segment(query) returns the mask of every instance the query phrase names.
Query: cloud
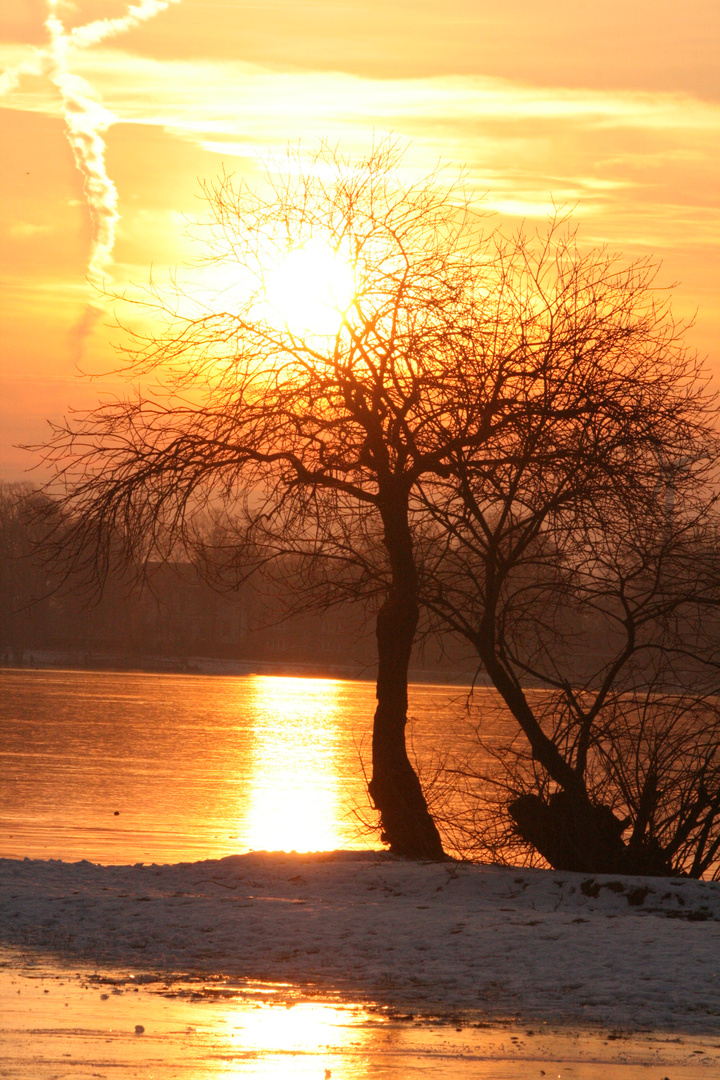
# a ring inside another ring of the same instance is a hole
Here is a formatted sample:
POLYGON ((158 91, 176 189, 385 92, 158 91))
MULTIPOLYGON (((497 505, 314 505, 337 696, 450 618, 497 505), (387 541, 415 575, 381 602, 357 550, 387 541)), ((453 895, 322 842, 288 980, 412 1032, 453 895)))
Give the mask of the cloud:
POLYGON ((33 238, 38 235, 47 234, 54 231, 54 225, 46 223, 44 224, 38 224, 18 221, 11 224, 8 229, 9 235, 18 239, 33 238))
POLYGON ((376 121, 415 120, 421 123, 481 118, 489 123, 563 121, 617 128, 720 130, 720 105, 703 101, 689 94, 639 91, 605 91, 531 86, 506 79, 474 75, 383 79, 328 72, 296 72, 279 70, 245 62, 158 60, 128 54, 116 49, 102 49, 79 57, 77 69, 98 86, 122 118, 139 122, 175 123, 179 128, 230 133, 240 123, 248 134, 260 129, 271 119, 270 135, 284 130, 286 139, 306 125, 364 122, 375 117, 376 121))
POLYGON ((7 95, 18 87, 25 76, 38 75, 42 74, 46 63, 44 54, 39 50, 33 48, 29 50, 25 48, 18 50, 15 46, 6 47, 2 50, 13 55, 17 52, 22 53, 22 59, 11 63, 0 75, 0 97, 7 95))
MULTIPOLYGON (((245 62, 153 59, 106 47, 76 54, 72 69, 99 90, 121 120, 171 125, 182 131, 221 135, 240 130, 251 140, 264 129, 269 133, 261 142, 280 136, 282 142, 303 131, 375 121, 382 125, 454 123, 482 120, 488 124, 563 122, 598 128, 720 132, 720 105, 683 93, 614 90, 606 91, 530 85, 498 77, 463 75, 385 79, 331 72, 288 71, 245 62)), ((89 25, 93 39, 117 19, 89 25)), ((69 44, 74 46, 76 31, 71 31, 69 44)))
MULTIPOLYGON (((224 158, 229 168, 242 172, 291 141, 313 148, 320 137, 341 144, 348 153, 364 152, 372 139, 390 131, 411 142, 407 171, 427 171, 440 160, 465 165, 470 185, 489 196, 486 204, 511 217, 545 217, 552 200, 591 217, 604 238, 623 245, 639 233, 632 220, 642 221, 661 248, 716 243, 720 228, 720 208, 716 184, 720 139, 720 106, 686 93, 615 90, 607 91, 531 85, 499 77, 463 75, 385 79, 334 72, 287 70, 242 61, 156 59, 101 45, 73 55, 73 72, 102 94, 103 105, 119 123, 146 127, 147 140, 123 127, 122 158, 114 167, 125 171, 125 184, 132 183, 133 162, 142 161, 144 187, 148 169, 162 198, 192 214, 195 177, 217 171, 207 154, 224 158), (163 171, 163 153, 171 150, 173 169, 163 171), (703 211, 688 216, 684 208, 695 205, 703 211)), ((35 83, 35 98, 17 99, 20 107, 52 112, 57 106, 35 83)), ((124 208, 127 216, 136 213, 128 200, 124 208)))
MULTIPOLYGON (((489 205, 510 216, 545 217, 552 200, 594 217, 607 210, 654 214, 653 236, 667 234, 671 244, 716 241, 720 216, 715 184, 720 140, 720 106, 683 93, 604 91, 531 86, 499 78, 475 76, 381 79, 328 72, 290 72, 242 62, 157 60, 105 48, 82 55, 80 70, 97 86, 120 120, 154 127, 227 161, 230 168, 246 169, 242 159, 261 160, 273 149, 299 140, 311 150, 318 137, 340 142, 348 153, 366 150, 370 139, 390 130, 413 143, 406 162, 411 169, 427 170, 440 160, 465 164, 471 185, 489 195, 489 205), (677 207, 684 202, 701 202, 707 209, 707 221, 691 225, 677 207)), ((607 236, 623 243, 622 233, 607 236)))

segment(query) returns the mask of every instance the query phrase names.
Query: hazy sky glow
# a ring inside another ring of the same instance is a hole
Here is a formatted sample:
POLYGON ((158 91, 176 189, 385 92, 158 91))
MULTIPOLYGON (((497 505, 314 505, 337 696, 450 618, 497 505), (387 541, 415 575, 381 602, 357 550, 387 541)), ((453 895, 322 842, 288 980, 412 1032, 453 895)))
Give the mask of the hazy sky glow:
POLYGON ((30 458, 11 444, 43 438, 45 421, 120 387, 110 379, 89 383, 77 379, 77 364, 96 372, 114 365, 109 328, 92 285, 142 282, 193 256, 184 231, 186 219, 202 215, 198 178, 214 178, 222 168, 252 177, 266 154, 300 140, 311 151, 320 136, 360 152, 388 131, 409 142, 407 170, 424 171, 438 160, 466 166, 469 182, 501 220, 535 227, 554 205, 573 207, 583 243, 607 243, 629 256, 654 252, 663 262, 662 281, 677 282, 675 312, 698 319, 688 338, 720 373, 720 62, 720 7, 715 0, 696 0, 685 8, 668 0, 609 0, 601 6, 578 0, 508 0, 500 6, 487 0, 256 0, 75 0, 14 0, 0 12, 0 137, 3 150, 0 197, 0 478, 20 478, 30 458))

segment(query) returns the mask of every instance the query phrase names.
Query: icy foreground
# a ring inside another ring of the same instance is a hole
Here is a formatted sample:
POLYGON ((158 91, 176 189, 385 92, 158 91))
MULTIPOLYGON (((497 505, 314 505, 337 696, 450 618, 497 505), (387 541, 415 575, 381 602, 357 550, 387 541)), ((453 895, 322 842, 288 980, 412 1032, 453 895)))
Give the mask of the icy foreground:
POLYGON ((256 853, 191 864, 109 867, 80 862, 0 860, 0 943, 49 952, 71 961, 169 973, 222 974, 241 979, 300 982, 413 1010, 478 1011, 487 1016, 602 1024, 636 1030, 646 1028, 710 1031, 720 1030, 720 884, 678 880, 598 876, 453 864, 409 864, 381 853, 349 852, 309 855, 256 853))

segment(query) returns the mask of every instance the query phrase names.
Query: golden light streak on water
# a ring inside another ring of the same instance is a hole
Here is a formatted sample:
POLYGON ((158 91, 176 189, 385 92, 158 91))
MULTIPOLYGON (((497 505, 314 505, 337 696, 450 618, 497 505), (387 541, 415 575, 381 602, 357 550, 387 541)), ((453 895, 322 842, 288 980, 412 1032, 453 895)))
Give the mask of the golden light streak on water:
POLYGON ((216 1033, 224 1044, 222 1052, 233 1055, 241 1051, 244 1061, 229 1063, 227 1078, 247 1075, 247 1061, 252 1060, 252 1075, 275 1080, 311 1077, 315 1080, 333 1076, 365 1076, 364 1055, 374 1036, 373 1030, 364 1025, 371 1019, 370 1014, 357 1007, 338 1007, 325 1003, 302 1002, 288 1007, 275 1005, 249 1010, 245 1007, 227 1013, 224 1024, 217 1024, 216 1033), (338 1056, 350 1052, 352 1059, 342 1059, 341 1071, 338 1073, 338 1056))
POLYGON ((242 829, 250 849, 300 852, 333 849, 343 846, 343 837, 338 827, 341 799, 339 757, 339 692, 341 684, 332 680, 257 676, 252 680, 249 689, 253 712, 256 718, 250 751, 253 760, 247 819, 242 829))

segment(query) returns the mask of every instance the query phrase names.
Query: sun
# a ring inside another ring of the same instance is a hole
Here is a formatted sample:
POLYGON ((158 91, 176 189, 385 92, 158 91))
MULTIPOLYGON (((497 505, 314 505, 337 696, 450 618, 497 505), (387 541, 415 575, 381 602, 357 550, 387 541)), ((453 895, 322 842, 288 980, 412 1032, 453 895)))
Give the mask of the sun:
POLYGON ((318 240, 310 240, 302 246, 291 250, 268 272, 265 289, 266 300, 275 317, 279 316, 289 331, 297 334, 308 333, 333 336, 337 333, 354 296, 355 287, 352 270, 348 262, 328 244, 318 240))

